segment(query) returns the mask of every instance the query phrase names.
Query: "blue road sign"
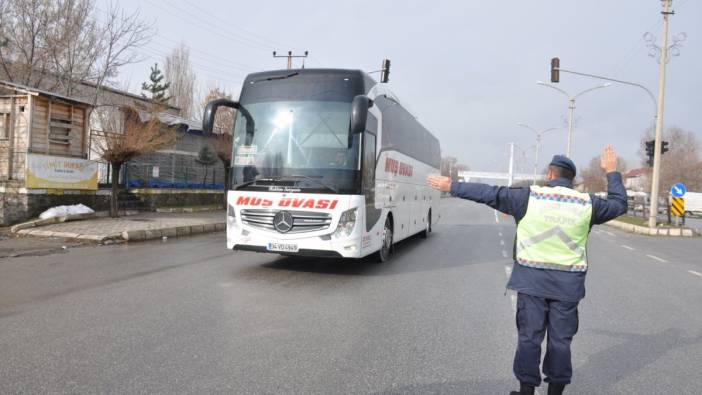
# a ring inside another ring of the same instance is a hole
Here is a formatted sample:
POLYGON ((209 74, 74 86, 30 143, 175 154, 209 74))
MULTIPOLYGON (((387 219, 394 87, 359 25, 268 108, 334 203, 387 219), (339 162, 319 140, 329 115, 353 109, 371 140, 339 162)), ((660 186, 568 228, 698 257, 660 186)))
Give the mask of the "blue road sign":
POLYGON ((675 197, 681 198, 685 195, 687 191, 686 187, 684 183, 675 183, 671 188, 671 195, 675 197))

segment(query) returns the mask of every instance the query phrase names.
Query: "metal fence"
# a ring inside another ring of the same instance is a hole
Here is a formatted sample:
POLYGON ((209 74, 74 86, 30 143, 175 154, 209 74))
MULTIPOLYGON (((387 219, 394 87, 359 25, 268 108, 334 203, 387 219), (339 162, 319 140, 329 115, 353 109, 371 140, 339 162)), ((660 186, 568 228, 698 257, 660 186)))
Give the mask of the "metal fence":
POLYGON ((130 162, 125 167, 125 171, 123 175, 125 181, 125 185, 129 188, 168 188, 191 189, 224 189, 224 170, 221 164, 205 166, 198 164, 194 166, 174 165, 166 165, 150 163, 138 163, 130 162))

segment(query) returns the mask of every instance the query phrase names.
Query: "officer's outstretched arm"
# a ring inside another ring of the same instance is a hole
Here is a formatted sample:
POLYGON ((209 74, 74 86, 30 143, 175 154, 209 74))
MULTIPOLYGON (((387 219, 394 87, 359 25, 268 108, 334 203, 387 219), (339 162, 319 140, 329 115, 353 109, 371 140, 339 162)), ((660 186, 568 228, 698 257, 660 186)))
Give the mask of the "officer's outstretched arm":
POLYGON ((485 204, 503 213, 520 218, 523 214, 525 204, 528 198, 529 188, 512 188, 501 186, 494 186, 480 183, 452 182, 449 177, 430 176, 427 180, 427 185, 444 192, 448 192, 453 196, 485 204))

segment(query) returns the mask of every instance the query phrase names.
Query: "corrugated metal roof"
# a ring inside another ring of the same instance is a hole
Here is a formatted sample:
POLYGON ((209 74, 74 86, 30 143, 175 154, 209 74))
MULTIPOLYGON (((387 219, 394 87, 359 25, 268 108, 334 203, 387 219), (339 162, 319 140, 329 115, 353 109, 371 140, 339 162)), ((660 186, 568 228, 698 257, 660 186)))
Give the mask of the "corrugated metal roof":
POLYGON ((24 85, 2 80, 0 80, 0 84, 11 88, 15 90, 23 91, 29 94, 36 94, 40 95, 53 97, 72 102, 84 104, 92 107, 92 103, 76 98, 66 96, 40 89, 31 87, 24 85))

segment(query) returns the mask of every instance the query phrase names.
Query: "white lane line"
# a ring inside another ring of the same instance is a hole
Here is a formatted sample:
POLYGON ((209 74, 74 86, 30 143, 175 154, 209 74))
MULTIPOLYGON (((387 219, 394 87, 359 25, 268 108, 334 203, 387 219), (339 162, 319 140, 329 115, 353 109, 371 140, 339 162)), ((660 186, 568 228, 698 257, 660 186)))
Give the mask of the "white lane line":
POLYGON ((504 240, 500 240, 500 245, 504 246, 505 242, 504 244, 504 240))
POLYGON ((603 232, 609 236, 614 237, 615 237, 615 234, 611 232, 607 231, 601 231, 603 232))
POLYGON ((510 277, 511 275, 512 270, 511 266, 505 266, 505 272, 507 277, 510 277))
POLYGON ((702 273, 697 272, 692 270, 688 270, 689 273, 697 276, 702 277, 702 273))
POLYGON ((497 210, 494 210, 494 214, 495 222, 499 224, 499 220, 497 210))
POLYGON ((621 247, 632 251, 636 249, 629 246, 625 245, 621 245, 621 247))
POLYGON ((502 250, 502 256, 505 258, 509 257, 508 256, 508 254, 506 250, 502 250))
POLYGON ((516 312, 517 300, 517 295, 514 293, 510 293, 511 305, 512 311, 515 312, 516 312))
POLYGON ((502 232, 498 232, 498 234, 501 238, 503 235, 503 233, 502 232))
POLYGON ((647 254, 646 256, 652 259, 662 262, 667 263, 668 261, 664 259, 653 255, 647 254))

